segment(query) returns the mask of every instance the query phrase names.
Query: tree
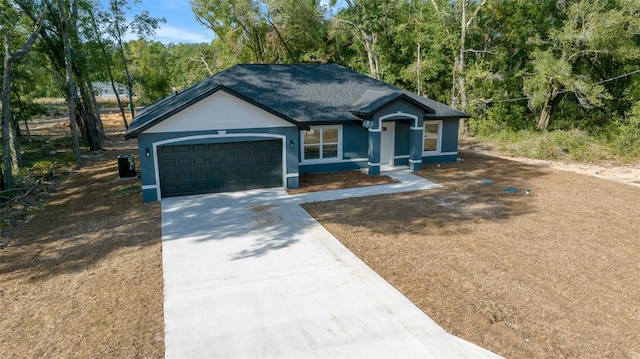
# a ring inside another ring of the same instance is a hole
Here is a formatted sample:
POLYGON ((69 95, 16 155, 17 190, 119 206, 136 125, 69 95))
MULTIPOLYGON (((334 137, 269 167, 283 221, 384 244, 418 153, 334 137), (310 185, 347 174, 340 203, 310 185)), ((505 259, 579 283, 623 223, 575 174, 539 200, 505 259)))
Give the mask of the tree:
POLYGON ((4 44, 5 54, 3 64, 3 78, 2 95, 2 134, 3 152, 4 174, 0 168, 0 174, 3 178, 4 189, 13 189, 13 172, 18 164, 14 162, 11 153, 20 151, 12 147, 16 144, 13 136, 14 130, 11 125, 11 110, 10 106, 11 90, 11 77, 13 64, 22 59, 31 49, 38 37, 44 16, 44 13, 38 17, 35 27, 30 36, 21 49, 16 52, 11 52, 11 30, 6 30, 4 38, 4 44))
POLYGON ((213 41, 222 43, 224 48, 223 54, 231 64, 241 62, 276 63, 295 63, 303 61, 327 61, 324 48, 327 31, 326 21, 324 17, 325 11, 319 0, 193 0, 192 7, 198 21, 212 30, 218 38, 213 41))
MULTIPOLYGON (((131 8, 129 4, 128 0, 109 0, 109 14, 103 13, 101 17, 103 22, 107 24, 108 32, 115 41, 126 76, 129 101, 129 110, 132 117, 135 115, 135 109, 133 101, 133 82, 132 77, 129 71, 127 57, 126 59, 123 43, 123 37, 129 31, 133 32, 143 39, 148 36, 153 35, 161 23, 165 22, 165 18, 152 18, 148 11, 144 11, 140 14, 135 15, 133 21, 128 21, 127 18, 126 10, 131 8)), ((134 0, 134 3, 138 3, 142 0, 134 0)))
MULTIPOLYGON (((380 43, 385 41, 389 35, 389 29, 393 27, 395 11, 397 10, 396 1, 390 0, 361 1, 351 0, 345 0, 347 6, 339 11, 337 15, 332 18, 337 23, 347 27, 353 36, 363 48, 366 55, 369 73, 373 77, 379 80, 382 78, 381 67, 381 55, 385 50, 380 43)), ((332 6, 336 4, 335 0, 331 1, 332 6)))
POLYGON ((169 67, 168 52, 164 45, 159 42, 141 40, 129 41, 126 46, 126 50, 129 55, 131 66, 131 75, 136 84, 134 89, 138 95, 140 100, 144 105, 155 101, 168 95, 171 87, 170 82, 170 72, 165 70, 169 67))
POLYGON ((73 78, 71 44, 68 27, 68 19, 63 1, 64 0, 58 0, 58 8, 60 16, 60 22, 62 33, 65 57, 66 79, 67 83, 68 99, 70 122, 72 131, 73 149, 79 163, 80 160, 80 151, 78 137, 78 132, 76 124, 76 110, 75 105, 76 89, 73 78))
POLYGON ((116 85, 112 69, 111 58, 110 54, 107 53, 107 49, 102 37, 99 27, 93 12, 89 12, 89 17, 94 31, 93 34, 99 48, 102 54, 105 66, 108 76, 110 82, 117 101, 118 107, 120 111, 123 121, 126 130, 129 126, 127 119, 124 107, 120 97, 120 93, 116 86, 116 85))
POLYGON ((191 0, 192 8, 197 20, 214 32, 218 39, 224 43, 226 48, 230 50, 234 62, 253 62, 262 63, 266 62, 265 36, 268 26, 260 8, 261 2, 252 0, 191 0))
POLYGON ((82 41, 83 37, 78 26, 79 16, 88 9, 83 1, 80 7, 77 0, 73 0, 67 4, 57 1, 53 3, 47 0, 36 3, 25 0, 14 0, 26 16, 36 21, 36 11, 40 8, 46 8, 49 15, 45 20, 40 32, 41 40, 34 50, 47 58, 52 72, 67 96, 66 100, 75 102, 73 114, 76 118, 72 126, 78 126, 92 151, 101 149, 101 142, 104 137, 101 121, 95 103, 95 96, 91 87, 90 71, 87 64, 82 41), (64 35, 65 31, 69 36, 70 46, 72 50, 71 59, 71 65, 74 81, 78 91, 69 91, 67 87, 69 83, 67 73, 67 57, 65 52, 64 35), (62 4, 65 14, 60 13, 60 6, 62 4))
POLYGON ((599 66, 603 61, 614 62, 624 58, 640 58, 637 45, 634 46, 634 37, 638 28, 630 25, 637 23, 637 13, 629 12, 616 7, 611 2, 604 0, 591 1, 583 0, 570 4, 566 9, 566 18, 561 27, 551 30, 547 39, 536 37, 530 40, 538 45, 532 54, 531 73, 524 79, 524 91, 529 97, 529 106, 539 112, 537 128, 542 131, 547 131, 554 112, 565 94, 573 94, 579 105, 586 108, 603 106, 605 100, 610 97, 605 87, 594 77, 599 71, 599 66))

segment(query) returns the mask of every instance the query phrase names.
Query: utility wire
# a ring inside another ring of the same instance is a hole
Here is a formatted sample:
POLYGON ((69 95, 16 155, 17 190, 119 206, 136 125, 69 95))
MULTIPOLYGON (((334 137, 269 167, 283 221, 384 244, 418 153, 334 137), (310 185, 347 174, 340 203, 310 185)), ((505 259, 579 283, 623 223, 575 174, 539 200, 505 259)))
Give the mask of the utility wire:
MULTIPOLYGON (((601 84, 609 82, 636 74, 636 73, 640 73, 640 69, 628 73, 617 76, 597 82, 590 84, 590 86, 601 84)), ((532 97, 528 96, 527 97, 515 98, 513 99, 495 100, 488 101, 487 104, 493 103, 512 102, 528 100, 532 97)), ((567 89, 559 91, 558 94, 566 93, 568 92, 572 92, 576 90, 576 87, 571 89, 567 89)))

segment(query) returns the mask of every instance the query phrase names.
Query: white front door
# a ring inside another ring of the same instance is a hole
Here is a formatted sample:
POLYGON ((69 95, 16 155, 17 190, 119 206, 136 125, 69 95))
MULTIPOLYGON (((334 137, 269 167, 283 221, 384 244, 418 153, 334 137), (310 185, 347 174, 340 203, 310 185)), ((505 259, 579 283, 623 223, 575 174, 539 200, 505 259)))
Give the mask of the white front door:
POLYGON ((391 121, 381 122, 381 136, 380 161, 381 165, 393 165, 395 140, 395 122, 391 121))

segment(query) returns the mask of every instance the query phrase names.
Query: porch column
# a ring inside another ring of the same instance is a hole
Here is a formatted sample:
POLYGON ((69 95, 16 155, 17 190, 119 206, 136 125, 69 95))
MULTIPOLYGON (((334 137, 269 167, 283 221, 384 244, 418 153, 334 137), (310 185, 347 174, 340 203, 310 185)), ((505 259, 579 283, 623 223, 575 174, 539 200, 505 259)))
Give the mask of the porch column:
POLYGON ((370 127, 369 131, 368 152, 368 175, 380 175, 380 153, 381 131, 379 128, 375 129, 370 127))
POLYGON ((423 136, 424 130, 422 121, 415 120, 417 126, 411 126, 410 129, 410 140, 409 138, 410 151, 409 166, 411 171, 418 171, 421 169, 422 161, 423 140, 423 136))

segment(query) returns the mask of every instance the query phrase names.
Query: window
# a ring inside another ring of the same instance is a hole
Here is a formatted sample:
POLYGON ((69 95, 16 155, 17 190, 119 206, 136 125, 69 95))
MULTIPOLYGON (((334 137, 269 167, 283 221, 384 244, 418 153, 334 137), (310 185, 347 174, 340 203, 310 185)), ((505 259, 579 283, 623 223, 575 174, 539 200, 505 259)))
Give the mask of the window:
POLYGON ((302 161, 316 160, 323 160, 338 159, 341 152, 340 140, 341 130, 340 126, 326 126, 322 127, 315 127, 308 131, 303 131, 303 156, 302 161))
POLYGON ((441 152, 441 137, 442 121, 424 121, 424 125, 423 152, 429 154, 437 153, 441 152))

